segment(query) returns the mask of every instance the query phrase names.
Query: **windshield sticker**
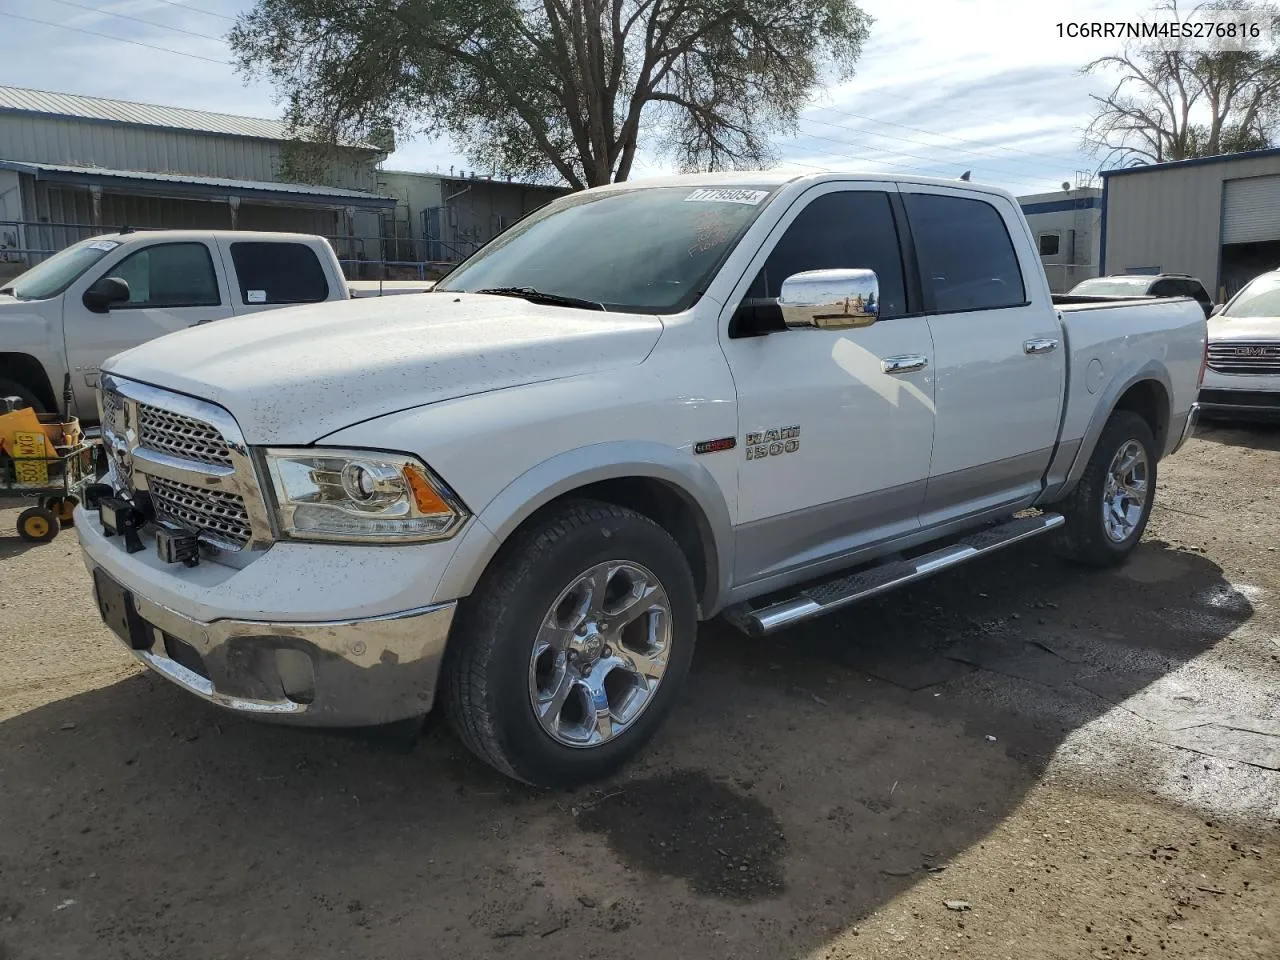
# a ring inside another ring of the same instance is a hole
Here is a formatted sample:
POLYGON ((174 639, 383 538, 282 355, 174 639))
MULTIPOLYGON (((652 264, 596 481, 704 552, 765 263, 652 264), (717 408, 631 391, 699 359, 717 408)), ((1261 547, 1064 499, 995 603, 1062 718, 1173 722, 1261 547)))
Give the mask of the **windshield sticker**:
POLYGON ((89 249, 97 250, 101 251, 108 252, 120 245, 119 242, 106 240, 92 242, 88 245, 89 249))
POLYGON ((685 198, 685 202, 722 202, 735 203, 755 206, 768 196, 768 191, 745 189, 714 188, 716 189, 698 189, 685 198))
POLYGON ((248 290, 246 293, 246 303, 266 303, 266 290, 248 290))

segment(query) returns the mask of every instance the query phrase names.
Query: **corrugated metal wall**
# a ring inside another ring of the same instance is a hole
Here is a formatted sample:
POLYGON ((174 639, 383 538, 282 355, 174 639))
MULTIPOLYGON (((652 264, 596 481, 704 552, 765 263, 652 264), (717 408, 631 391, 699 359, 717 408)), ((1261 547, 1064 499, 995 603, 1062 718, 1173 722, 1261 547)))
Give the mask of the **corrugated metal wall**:
MULTIPOLYGON (((84 238, 122 227, 181 229, 231 229, 230 207, 226 202, 109 194, 101 196, 101 227, 92 227, 92 203, 89 191, 36 184, 32 192, 31 214, 23 230, 27 247, 33 250, 55 251, 84 238)), ((339 211, 316 208, 296 208, 241 202, 237 218, 237 229, 305 233, 336 237, 341 232, 339 211)))
POLYGON ((275 180, 279 174, 279 145, 266 141, 127 126, 118 124, 39 116, 0 114, 0 159, 100 167, 114 169, 179 173, 257 180, 275 180))
POLYGON ((1267 156, 1111 175, 1107 189, 1105 273, 1123 273, 1129 268, 1156 267, 1165 272, 1186 272, 1200 279, 1212 293, 1220 286, 1219 267, 1221 246, 1220 235, 1224 181, 1280 174, 1280 156, 1267 156))
MULTIPOLYGON (((274 182, 281 179, 281 142, 54 117, 17 114, 0 114, 0 159, 143 171, 220 177, 274 182)), ((374 192, 378 181, 374 155, 367 153, 343 150, 339 160, 327 166, 325 173, 326 185, 374 192)))

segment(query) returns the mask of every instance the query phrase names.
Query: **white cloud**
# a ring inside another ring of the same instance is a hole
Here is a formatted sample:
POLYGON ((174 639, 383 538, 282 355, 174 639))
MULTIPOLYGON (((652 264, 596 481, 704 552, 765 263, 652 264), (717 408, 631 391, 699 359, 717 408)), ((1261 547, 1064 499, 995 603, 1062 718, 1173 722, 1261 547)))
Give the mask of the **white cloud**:
MULTIPOLYGON (((1080 132, 1089 112, 1088 94, 1106 86, 1105 81, 1078 75, 1081 64, 1116 47, 1115 41, 1060 38, 1059 21, 1138 20, 1152 8, 1145 0, 1079 0, 1068 7, 1011 0, 861 0, 876 22, 854 80, 825 89, 805 114, 797 136, 778 142, 783 161, 798 165, 954 176, 969 168, 975 180, 999 183, 1021 193, 1052 189, 1095 163, 1078 152, 1080 132)), ((128 39, 220 61, 230 56, 225 44, 160 26, 150 27, 111 14, 122 14, 196 33, 222 36, 251 0, 182 0, 203 13, 159 0, 74 0, 103 12, 93 13, 52 0, 0 0, 0 38, 6 53, 0 64, 0 83, 262 116, 278 115, 271 88, 260 82, 247 85, 231 66, 132 45, 128 39), (63 25, 39 26, 4 15, 15 14, 63 25), (117 42, 72 31, 66 26, 112 35, 117 42)), ((407 169, 444 169, 469 166, 449 144, 419 139, 403 142, 387 165, 407 169)), ((637 177, 667 172, 666 163, 646 152, 637 166, 637 177)))

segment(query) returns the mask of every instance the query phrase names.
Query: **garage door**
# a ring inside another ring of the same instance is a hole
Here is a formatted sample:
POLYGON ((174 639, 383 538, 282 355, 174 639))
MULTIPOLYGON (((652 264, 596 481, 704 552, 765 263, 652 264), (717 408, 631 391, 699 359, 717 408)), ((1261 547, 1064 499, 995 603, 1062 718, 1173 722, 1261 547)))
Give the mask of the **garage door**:
POLYGON ((1224 201, 1221 243, 1226 244, 1280 240, 1280 175, 1226 181, 1224 185, 1224 201))

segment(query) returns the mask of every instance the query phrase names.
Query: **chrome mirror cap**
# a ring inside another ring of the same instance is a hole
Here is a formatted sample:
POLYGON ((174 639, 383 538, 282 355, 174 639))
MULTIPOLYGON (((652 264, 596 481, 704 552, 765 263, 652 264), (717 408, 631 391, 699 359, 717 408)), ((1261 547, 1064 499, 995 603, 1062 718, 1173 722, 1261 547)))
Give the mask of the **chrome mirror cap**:
POLYGON ((868 326, 878 320, 879 304, 878 276, 871 269, 824 269, 793 274, 783 282, 778 302, 787 328, 847 329, 868 326))

